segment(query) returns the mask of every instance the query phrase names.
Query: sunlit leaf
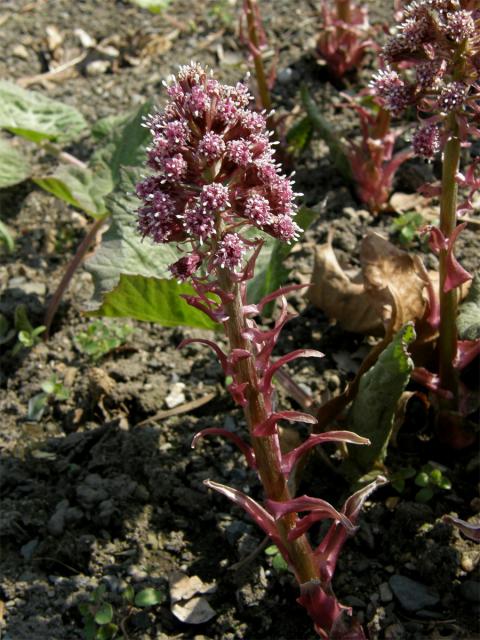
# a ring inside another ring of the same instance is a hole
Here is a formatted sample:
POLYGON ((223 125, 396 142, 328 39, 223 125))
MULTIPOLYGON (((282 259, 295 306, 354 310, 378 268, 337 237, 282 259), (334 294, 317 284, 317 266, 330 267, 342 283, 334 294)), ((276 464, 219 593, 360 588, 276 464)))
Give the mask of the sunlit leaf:
POLYGON ((164 326, 187 326, 208 329, 214 329, 218 326, 200 311, 192 307, 180 296, 184 294, 191 295, 195 292, 189 284, 180 284, 171 279, 148 278, 143 276, 120 274, 120 281, 113 290, 105 294, 101 306, 97 309, 91 312, 91 315, 113 317, 126 317, 148 322, 152 322, 164 326))
POLYGON ((119 184, 121 177, 120 172, 122 167, 143 167, 146 157, 146 148, 151 138, 150 130, 142 125, 144 117, 152 110, 152 101, 147 101, 125 118, 113 122, 110 130, 104 138, 105 145, 93 154, 89 166, 95 174, 98 168, 102 171, 110 170, 112 185, 115 186, 119 184))
POLYGON ((164 593, 158 589, 150 588, 145 588, 136 594, 134 601, 135 606, 142 608, 156 605, 160 604, 165 601, 166 597, 164 593))
POLYGON ((6 129, 36 143, 46 139, 64 143, 75 139, 86 129, 87 124, 81 113, 71 106, 49 98, 38 92, 34 92, 23 89, 11 82, 5 81, 0 81, 0 128, 6 129))
POLYGON ((110 173, 105 167, 99 168, 94 172, 88 168, 84 168, 71 165, 61 165, 52 176, 34 178, 34 182, 43 189, 54 195, 58 198, 96 218, 105 216, 107 212, 104 198, 114 188, 110 173))
POLYGON ((164 326, 174 326, 181 325, 212 329, 218 326, 201 312, 189 306, 186 301, 180 298, 180 294, 192 294, 192 288, 186 284, 179 284, 171 278, 168 266, 180 257, 178 250, 171 244, 157 245, 147 239, 142 240, 136 230, 134 222, 134 212, 140 203, 133 193, 140 171, 131 169, 124 171, 124 177, 117 191, 107 198, 107 206, 112 215, 112 221, 110 227, 104 235, 101 245, 86 266, 93 276, 96 290, 94 298, 88 308, 94 315, 129 317, 145 321, 158 323, 164 326))
POLYGON ((94 618, 96 623, 100 625, 104 625, 108 624, 112 621, 113 617, 113 609, 111 604, 107 602, 103 602, 100 606, 96 612, 94 618))
MULTIPOLYGON (((0 138, 0 188, 5 188, 20 183, 29 177, 31 170, 30 165, 24 154, 22 154, 10 144, 7 140, 0 138)), ((1 111, 1 103, 0 106, 1 111)))

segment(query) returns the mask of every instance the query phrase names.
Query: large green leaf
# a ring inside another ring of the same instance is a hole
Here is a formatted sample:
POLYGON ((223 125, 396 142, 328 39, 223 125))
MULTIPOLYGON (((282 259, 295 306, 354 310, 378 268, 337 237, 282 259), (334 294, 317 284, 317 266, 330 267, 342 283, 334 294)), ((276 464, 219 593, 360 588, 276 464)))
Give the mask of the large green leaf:
POLYGON ((11 82, 0 80, 0 128, 6 129, 37 143, 46 139, 64 143, 76 138, 86 129, 87 124, 80 112, 74 108, 61 102, 46 97, 40 93, 23 89, 11 82))
POLYGON ((150 136, 149 131, 141 126, 143 117, 153 108, 151 102, 147 102, 133 112, 121 116, 102 120, 97 125, 97 132, 104 144, 98 151, 94 153, 87 168, 68 165, 62 165, 50 176, 35 178, 35 182, 42 188, 71 205, 80 209, 95 218, 103 217, 109 213, 104 198, 116 188, 120 180, 120 167, 143 165, 145 160, 145 148, 150 136))
POLYGON ((95 173, 97 167, 103 168, 107 166, 111 173, 113 185, 115 188, 121 180, 120 171, 122 167, 132 166, 137 167, 145 164, 145 149, 151 138, 150 130, 142 125, 143 119, 152 109, 152 102, 148 101, 135 110, 126 120, 113 122, 110 133, 105 139, 106 143, 100 150, 94 153, 90 162, 90 166, 95 173))
POLYGON ((387 348, 382 352, 374 366, 361 377, 358 393, 351 408, 349 416, 349 425, 351 430, 359 435, 370 439, 372 445, 365 447, 349 446, 349 457, 345 470, 347 474, 358 477, 371 470, 374 466, 384 460, 393 425, 397 404, 409 380, 414 364, 407 350, 408 346, 415 338, 415 332, 412 324, 407 324, 395 336, 387 348))
POLYGON ((194 292, 191 286, 187 284, 180 284, 171 279, 148 278, 144 276, 138 276, 121 274, 118 285, 111 291, 105 294, 101 306, 89 315, 113 317, 126 317, 170 327, 181 326, 187 326, 208 329, 214 329, 218 327, 202 312, 192 307, 180 296, 184 294, 193 294, 194 292))
POLYGON ((478 340, 480 337, 480 276, 478 273, 473 280, 467 297, 460 307, 457 322, 459 337, 463 340, 478 340))
MULTIPOLYGON (((271 237, 267 236, 263 247, 256 264, 255 276, 248 286, 248 298, 250 303, 254 303, 259 302, 262 298, 275 290, 285 284, 290 270, 284 265, 284 261, 292 249, 292 245, 282 242, 271 237)), ((313 210, 303 207, 299 211, 295 219, 296 223, 305 231, 318 214, 313 210)), ((271 314, 273 307, 273 303, 265 308, 266 315, 271 314)))
POLYGON ((88 168, 84 168, 71 165, 61 165, 52 176, 34 178, 34 182, 43 189, 71 205, 80 209, 95 218, 102 217, 107 214, 105 202, 105 196, 113 190, 113 184, 110 171, 105 167, 97 167, 95 172, 88 168))
POLYGON ((23 154, 11 146, 7 140, 0 138, 0 188, 8 187, 20 183, 29 177, 31 169, 28 161, 23 154))
POLYGON ((95 315, 130 317, 169 326, 182 325, 212 329, 218 327, 207 316, 189 306, 179 295, 193 292, 188 285, 180 285, 170 278, 168 266, 180 257, 178 250, 171 244, 159 245, 147 239, 142 240, 136 230, 133 212, 138 208, 139 202, 134 193, 136 183, 140 178, 141 170, 127 169, 122 172, 123 178, 116 192, 107 198, 107 207, 112 215, 111 225, 103 237, 102 244, 92 258, 87 262, 86 267, 93 275, 95 286, 95 296, 88 309, 95 315))
POLYGON ((313 127, 329 148, 331 159, 336 168, 347 182, 352 182, 352 174, 350 164, 343 145, 342 145, 339 134, 320 112, 305 86, 302 86, 301 91, 302 102, 313 127))

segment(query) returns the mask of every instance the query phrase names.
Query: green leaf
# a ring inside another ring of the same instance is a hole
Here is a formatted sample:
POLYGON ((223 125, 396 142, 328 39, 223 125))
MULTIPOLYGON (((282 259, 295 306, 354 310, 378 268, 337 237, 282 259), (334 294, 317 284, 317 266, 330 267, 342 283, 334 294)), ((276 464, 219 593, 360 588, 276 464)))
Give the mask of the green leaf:
POLYGON ((305 109, 313 127, 329 148, 333 164, 342 176, 348 182, 352 182, 352 173, 349 161, 344 148, 340 140, 340 135, 336 132, 332 126, 322 115, 310 95, 306 86, 301 86, 301 98, 305 109))
MULTIPOLYGON (((257 303, 265 296, 282 286, 286 281, 290 270, 282 264, 292 249, 291 245, 268 236, 257 260, 255 271, 255 276, 248 286, 248 299, 250 303, 257 303)), ((296 223, 305 231, 318 215, 318 213, 303 206, 299 211, 295 219, 296 223)), ((274 307, 274 302, 265 307, 264 311, 265 315, 271 315, 274 307)))
POLYGON ((108 213, 105 204, 105 196, 111 192, 113 187, 110 171, 104 167, 97 167, 95 172, 88 168, 84 168, 71 165, 61 165, 53 175, 32 179, 36 184, 46 191, 73 206, 84 211, 94 218, 104 217, 108 213))
POLYGON ((112 191, 121 181, 121 167, 143 167, 146 159, 146 147, 151 139, 150 131, 142 125, 144 118, 152 111, 153 105, 151 101, 147 101, 121 121, 111 128, 111 132, 106 137, 106 145, 93 154, 90 164, 92 170, 95 174, 99 168, 102 172, 108 169, 111 175, 112 191))
POLYGON ((152 588, 145 588, 136 594, 134 601, 135 606, 140 608, 152 606, 160 604, 165 601, 165 594, 159 590, 152 588))
POLYGON ((430 482, 429 476, 426 472, 422 471, 417 475, 415 479, 415 483, 417 486, 424 487, 428 486, 430 482))
POLYGON ((79 612, 80 612, 83 617, 92 617, 91 609, 91 605, 87 603, 83 602, 78 605, 79 612))
POLYGON ((100 627, 97 632, 95 640, 111 640, 115 637, 117 633, 119 628, 116 624, 110 623, 100 627))
POLYGON ((274 569, 278 572, 284 572, 288 570, 288 564, 280 553, 277 553, 272 559, 272 565, 274 569))
POLYGON ((87 124, 80 112, 74 108, 61 102, 48 98, 40 93, 23 89, 11 82, 0 80, 0 128, 6 129, 36 143, 46 139, 64 143, 76 139, 86 128, 87 124))
POLYGON ((433 496, 433 490, 430 488, 426 487, 421 489, 416 493, 415 500, 418 502, 425 503, 429 501, 433 496))
POLYGON ((271 545, 267 547, 266 547, 264 551, 264 553, 268 556, 273 556, 280 552, 279 551, 278 547, 275 545, 271 545))
POLYGON ((28 316, 26 307, 23 303, 15 308, 14 318, 14 322, 15 328, 18 333, 23 331, 29 333, 33 332, 33 327, 30 322, 28 316))
POLYGON ((61 165, 53 175, 34 179, 35 184, 71 205, 84 211, 94 218, 101 218, 108 214, 105 197, 113 191, 120 181, 120 171, 122 167, 143 165, 145 158, 145 148, 150 138, 149 130, 141 126, 143 117, 152 109, 152 102, 146 102, 133 112, 111 118, 106 122, 97 123, 97 135, 100 130, 104 146, 94 153, 87 168, 70 165, 61 165))
POLYGON ((480 337, 480 274, 476 274, 472 281, 469 292, 464 302, 460 305, 459 314, 457 320, 458 331, 460 339, 465 340, 478 340, 480 337))
POLYGON ((313 127, 310 119, 307 115, 294 124, 287 133, 286 138, 289 149, 299 154, 307 148, 311 140, 313 133, 313 127))
POLYGON ((142 321, 151 322, 165 326, 187 326, 208 329, 214 329, 218 326, 200 311, 191 307, 180 297, 183 293, 190 295, 195 293, 189 284, 179 284, 174 280, 170 280, 121 274, 119 284, 111 291, 105 294, 102 305, 90 314, 95 316, 122 317, 133 318, 142 321))
POLYGON ((128 111, 117 114, 107 116, 96 121, 91 129, 91 133, 97 142, 101 142, 113 134, 114 130, 117 128, 123 127, 132 115, 132 111, 128 111))
POLYGON ((27 420, 30 421, 35 422, 39 421, 42 417, 48 404, 48 395, 45 393, 40 393, 30 398, 28 403, 27 420))
POLYGON ((113 215, 110 227, 104 235, 100 246, 92 258, 87 261, 86 268, 93 275, 95 286, 94 297, 87 310, 96 316, 129 317, 170 326, 180 325, 203 328, 214 329, 219 326, 201 312, 189 306, 179 295, 192 293, 191 287, 186 284, 179 284, 171 278, 168 266, 180 257, 178 250, 171 244, 158 245, 147 239, 143 240, 136 231, 134 221, 134 211, 138 208, 139 202, 134 193, 136 183, 140 178, 140 170, 128 169, 123 171, 123 179, 116 193, 111 194, 107 200, 107 206, 113 215))
POLYGON ((92 617, 85 620, 85 625, 83 631, 84 636, 85 640, 96 640, 97 629, 97 625, 96 625, 94 620, 93 617, 92 617))
POLYGON ((152 13, 160 13, 169 6, 171 0, 130 0, 130 2, 144 9, 148 9, 152 13))
POLYGON ((31 168, 29 163, 24 154, 20 153, 18 150, 11 146, 7 140, 0 138, 0 188, 5 188, 19 183, 25 180, 30 176, 31 168))
POLYGON ((13 252, 15 247, 15 243, 11 232, 7 226, 0 220, 0 240, 5 246, 8 252, 11 253, 13 252))
POLYGON ((416 338, 413 325, 409 323, 396 334, 390 344, 380 355, 375 365, 361 377, 358 393, 354 401, 349 414, 349 421, 351 430, 361 436, 369 438, 371 442, 371 446, 361 447, 349 446, 349 459, 345 466, 345 473, 356 476, 358 472, 366 472, 376 465, 384 460, 388 443, 391 435, 397 403, 409 380, 414 364, 407 351, 407 347, 416 338))
POLYGON ((438 484, 438 486, 442 489, 446 490, 450 490, 452 487, 451 481, 448 478, 442 477, 438 484))
POLYGON ((94 617, 95 621, 98 625, 104 625, 108 624, 112 621, 113 617, 113 609, 111 604, 107 602, 103 602, 99 608, 96 612, 94 617))
POLYGON ((125 589, 122 594, 123 598, 129 603, 133 603, 135 595, 135 593, 134 589, 132 585, 128 585, 125 589))
POLYGON ((404 491, 405 487, 405 480, 402 478, 398 478, 396 479, 391 481, 391 485, 398 493, 402 493, 404 491))

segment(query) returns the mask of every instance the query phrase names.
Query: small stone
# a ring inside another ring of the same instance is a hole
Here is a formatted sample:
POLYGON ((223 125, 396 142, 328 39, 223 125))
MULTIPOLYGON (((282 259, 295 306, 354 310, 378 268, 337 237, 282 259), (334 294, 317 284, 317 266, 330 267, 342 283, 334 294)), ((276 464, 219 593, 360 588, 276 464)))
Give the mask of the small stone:
POLYGON ((284 85, 288 84, 293 81, 294 78, 296 74, 295 73, 293 69, 289 67, 280 70, 277 75, 277 79, 279 83, 284 85))
POLYGON ((55 512, 48 521, 47 528, 50 534, 57 537, 61 535, 65 527, 66 512, 69 507, 69 503, 66 499, 61 501, 57 504, 55 512))
POLYGON ((38 547, 39 541, 38 539, 33 539, 21 547, 20 552, 24 559, 28 562, 30 562, 37 547, 38 547))
POLYGON ((102 75, 106 73, 110 69, 111 65, 109 60, 95 60, 88 64, 86 68, 86 72, 87 76, 92 77, 102 75))
POLYGON ((433 590, 424 585, 404 576, 396 574, 391 577, 389 581, 389 585, 394 594, 402 606, 406 611, 415 612, 427 607, 434 606, 440 601, 438 594, 433 590))
POLYGON ((347 595, 346 597, 342 598, 342 603, 343 603, 348 606, 360 608, 364 608, 367 606, 364 600, 361 599, 354 595, 347 595))
POLYGON ((463 598, 469 602, 478 603, 480 602, 480 582, 471 580, 468 580, 461 584, 460 591, 463 598))
POLYGON ((461 565, 462 569, 468 573, 472 572, 479 563, 479 558, 480 554, 477 550, 471 551, 469 550, 461 554, 461 565))
POLYGON ((28 60, 29 56, 29 54, 27 49, 23 44, 19 44, 12 48, 12 54, 16 57, 24 60, 28 60))
POLYGON ((392 601, 393 597, 393 595, 391 590, 387 582, 383 582, 385 583, 380 584, 379 589, 380 598, 383 603, 387 603, 392 601))
POLYGON ((186 401, 184 390, 186 386, 185 383, 177 382, 172 387, 170 391, 165 400, 165 403, 170 410, 182 404, 186 401))

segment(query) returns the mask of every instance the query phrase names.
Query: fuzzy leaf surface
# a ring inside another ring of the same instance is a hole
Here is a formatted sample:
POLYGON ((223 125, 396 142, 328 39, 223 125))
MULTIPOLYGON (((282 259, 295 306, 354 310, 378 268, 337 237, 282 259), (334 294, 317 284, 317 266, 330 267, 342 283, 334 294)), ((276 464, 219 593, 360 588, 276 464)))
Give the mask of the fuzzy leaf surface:
POLYGON ((7 140, 0 138, 0 188, 5 188, 20 183, 29 177, 31 170, 28 160, 18 150, 11 146, 7 140))
POLYGON ((121 168, 129 166, 140 167, 145 160, 145 148, 150 138, 149 130, 141 126, 143 117, 153 108, 151 102, 146 102, 133 112, 109 119, 105 119, 97 123, 95 131, 100 132, 98 138, 102 140, 103 146, 93 154, 88 167, 84 168, 70 165, 61 165, 53 175, 38 178, 34 180, 40 187, 71 205, 84 211, 94 218, 101 218, 108 214, 105 197, 117 187, 121 178, 121 168))
POLYGON ((63 143, 76 139, 86 129, 87 124, 81 113, 73 107, 56 100, 51 99, 38 92, 28 91, 9 81, 0 80, 0 128, 6 129, 33 142, 38 143, 45 139, 63 143))
POLYGON ((38 178, 34 178, 34 182, 43 189, 69 204, 84 211, 94 218, 99 218, 108 214, 105 203, 105 196, 112 191, 113 185, 109 171, 105 168, 99 168, 94 172, 88 168, 84 168, 71 165, 61 165, 53 175, 38 178))

